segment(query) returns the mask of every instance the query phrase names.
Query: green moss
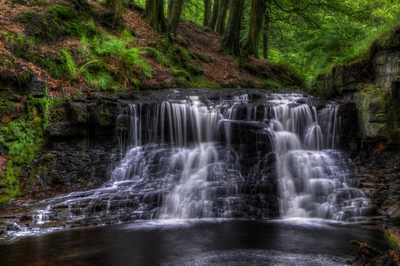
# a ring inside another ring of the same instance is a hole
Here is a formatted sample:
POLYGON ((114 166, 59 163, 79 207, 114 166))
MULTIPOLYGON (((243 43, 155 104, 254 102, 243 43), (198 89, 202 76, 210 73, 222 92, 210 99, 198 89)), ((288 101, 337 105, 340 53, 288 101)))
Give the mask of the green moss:
POLYGON ((9 124, 2 129, 2 133, 6 136, 4 145, 8 148, 9 152, 9 156, 11 156, 13 161, 18 164, 28 163, 32 162, 37 151, 41 148, 43 141, 41 137, 43 134, 42 122, 40 118, 36 118, 32 120, 21 119, 10 122, 9 124))
POLYGON ((80 37, 84 35, 88 36, 92 36, 96 35, 96 29, 92 27, 87 23, 91 16, 86 16, 81 10, 77 11, 75 6, 64 6, 56 5, 48 9, 47 13, 26 12, 20 15, 16 20, 26 25, 25 26, 25 33, 28 37, 47 42, 53 42, 68 37, 80 37))
POLYGON ((32 55, 31 60, 43 68, 49 73, 50 73, 53 78, 58 79, 62 79, 68 77, 70 74, 70 69, 69 71, 67 60, 63 54, 48 52, 38 56, 40 55, 32 55))
POLYGON ((32 185, 36 182, 37 178, 40 178, 42 182, 39 183, 42 185, 50 185, 51 183, 51 177, 49 174, 49 169, 51 165, 52 155, 50 154, 43 154, 38 160, 38 164, 35 166, 33 166, 31 171, 30 172, 29 177, 29 181, 32 185))
POLYGON ((213 60, 210 58, 206 56, 201 54, 195 53, 193 56, 201 61, 205 63, 211 63, 213 60))
POLYGON ((376 115, 376 119, 380 121, 386 121, 387 119, 387 114, 385 113, 380 113, 376 115))
POLYGON ((189 81, 189 87, 196 88, 207 88, 214 89, 221 88, 220 84, 216 82, 208 80, 203 76, 194 76, 196 77, 192 77, 189 81))
POLYGON ((269 89, 280 89, 282 88, 282 84, 279 81, 275 80, 266 80, 265 82, 265 86, 269 89))
POLYGON ((112 125, 113 121, 113 116, 110 111, 106 106, 102 106, 102 109, 100 113, 99 124, 103 126, 108 126, 112 125))
POLYGON ((203 75, 204 71, 200 66, 197 66, 190 63, 187 63, 185 66, 185 67, 192 75, 197 76, 203 75))
POLYGON ((16 63, 14 57, 7 55, 1 55, 0 53, 0 81, 2 81, 6 84, 10 82, 15 84, 19 86, 21 88, 26 88, 29 84, 31 81, 33 76, 33 72, 30 68, 24 67, 23 67, 19 64, 16 63))
POLYGON ((375 85, 369 85, 365 87, 360 89, 359 92, 362 96, 365 96, 371 94, 377 94, 378 92, 378 87, 375 85))
POLYGON ((388 243, 394 251, 399 252, 400 252, 400 239, 399 234, 396 230, 392 228, 385 231, 385 238, 388 243))
POLYGON ((192 87, 189 84, 188 79, 187 79, 184 77, 181 76, 179 77, 174 78, 174 81, 172 85, 171 83, 171 86, 179 88, 183 88, 192 87))
POLYGON ((46 91, 46 97, 42 98, 35 98, 30 95, 27 100, 28 112, 32 120, 32 121, 36 121, 41 123, 42 129, 44 131, 39 133, 44 133, 47 128, 50 124, 50 111, 54 103, 53 100, 48 97, 46 91))
POLYGON ((145 48, 147 51, 147 56, 155 58, 161 65, 166 66, 171 66, 171 63, 169 59, 161 52, 156 49, 155 49, 151 47, 145 47, 145 48))
POLYGON ((51 0, 33 0, 32 3, 33 6, 47 6, 51 3, 49 1, 51 0))
POLYGON ((5 109, 3 110, 7 110, 11 105, 9 101, 6 96, 8 94, 4 91, 0 91, 0 110, 5 109))
POLYGON ((1 203, 5 202, 18 195, 19 195, 20 191, 20 183, 18 178, 21 172, 21 168, 13 166, 13 162, 9 160, 6 165, 5 169, 5 173, 0 173, 0 188, 2 188, 2 193, 0 197, 0 203, 1 203))
POLYGON ((172 71, 176 76, 184 78, 188 80, 189 78, 190 80, 191 74, 189 72, 183 69, 172 67, 172 71))
POLYGON ((22 165, 30 164, 34 159, 37 152, 41 149, 44 142, 44 134, 50 122, 50 111, 53 100, 52 100, 47 96, 43 98, 36 98, 29 96, 26 103, 28 112, 24 117, 12 121, 0 127, 0 143, 8 150, 7 163, 6 168, 4 173, 0 173, 0 186, 2 192, 0 194, 0 202, 4 202, 16 196, 20 193, 20 185, 19 178, 22 169, 22 165))
POLYGON ((36 41, 32 38, 28 38, 22 35, 18 35, 13 33, 10 33, 5 31, 2 35, 2 38, 5 42, 8 47, 16 56, 24 58, 27 58, 30 53, 34 50, 35 42, 36 41))

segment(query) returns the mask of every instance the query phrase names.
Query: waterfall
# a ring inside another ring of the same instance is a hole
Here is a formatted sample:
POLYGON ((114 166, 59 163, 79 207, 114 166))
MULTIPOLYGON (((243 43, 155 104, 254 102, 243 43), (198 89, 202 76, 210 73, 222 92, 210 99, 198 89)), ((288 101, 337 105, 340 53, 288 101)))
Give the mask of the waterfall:
POLYGON ((351 176, 346 160, 340 152, 333 150, 337 141, 337 131, 339 123, 337 118, 338 106, 329 105, 317 115, 316 109, 305 104, 297 105, 290 103, 285 103, 272 107, 273 121, 271 126, 274 130, 275 136, 275 150, 277 154, 279 185, 280 213, 285 217, 315 217, 328 219, 345 220, 354 216, 363 216, 369 213, 369 202, 365 199, 365 195, 360 190, 348 187, 347 181, 351 176))
POLYGON ((232 90, 208 97, 207 91, 188 92, 174 91, 161 99, 150 102, 121 102, 121 110, 116 121, 116 132, 121 148, 121 160, 118 166, 113 170, 109 181, 101 188, 85 192, 78 192, 46 201, 46 211, 40 215, 64 217, 71 219, 109 219, 124 220, 147 219, 182 219, 228 217, 251 217, 264 218, 287 217, 308 217, 348 221, 370 213, 369 202, 361 191, 348 185, 352 175, 349 159, 341 152, 335 149, 339 142, 338 132, 340 125, 337 105, 329 104, 322 108, 316 108, 313 99, 299 94, 275 94, 259 90, 241 94, 232 90))

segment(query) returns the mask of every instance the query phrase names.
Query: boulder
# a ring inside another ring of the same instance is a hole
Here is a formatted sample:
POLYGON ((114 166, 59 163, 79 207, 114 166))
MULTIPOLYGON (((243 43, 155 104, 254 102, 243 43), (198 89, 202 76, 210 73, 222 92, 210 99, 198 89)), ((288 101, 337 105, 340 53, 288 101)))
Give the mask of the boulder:
POLYGON ((34 76, 31 81, 31 83, 29 89, 29 93, 34 97, 36 97, 41 98, 46 96, 47 83, 39 79, 35 76, 34 76))

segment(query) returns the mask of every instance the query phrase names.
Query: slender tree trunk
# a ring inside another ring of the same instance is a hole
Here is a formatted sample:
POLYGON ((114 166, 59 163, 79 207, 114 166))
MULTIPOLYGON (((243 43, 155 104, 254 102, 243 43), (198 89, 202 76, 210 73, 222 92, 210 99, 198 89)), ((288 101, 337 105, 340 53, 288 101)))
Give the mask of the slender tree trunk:
POLYGON ((270 16, 270 12, 269 8, 267 8, 264 15, 264 20, 263 39, 263 54, 264 60, 268 60, 269 50, 268 52, 269 46, 269 34, 270 16))
POLYGON ((219 9, 219 4, 221 0, 214 0, 214 3, 212 12, 210 21, 208 26, 212 29, 215 30, 216 22, 218 17, 219 9))
POLYGON ((231 9, 228 20, 227 26, 222 38, 221 45, 231 50, 232 54, 237 56, 240 55, 240 35, 242 18, 244 6, 244 0, 231 0, 231 9))
POLYGON ((172 11, 174 0, 168 0, 167 16, 169 18, 170 18, 172 11))
MULTIPOLYGON (((222 35, 223 34, 225 30, 225 26, 226 16, 229 4, 229 0, 220 0, 219 6, 219 10, 216 24, 216 28, 215 30, 222 35)), ((242 0, 238 0, 236 1, 240 1, 242 0)))
POLYGON ((152 2, 154 0, 146 0, 145 8, 143 13, 143 17, 149 20, 149 19, 151 16, 152 11, 153 7, 152 2))
POLYGON ((266 8, 266 0, 253 0, 252 5, 248 35, 247 41, 245 45, 244 46, 244 50, 250 55, 254 55, 252 56, 258 57, 258 52, 260 33, 263 19, 266 8))
POLYGON ((183 3, 183 0, 173 0, 173 3, 171 12, 170 16, 168 20, 168 31, 176 35, 177 27, 178 29, 179 22, 181 15, 183 3))
POLYGON ((203 26, 208 26, 210 22, 211 12, 211 10, 212 0, 203 0, 204 5, 203 22, 203 26))
POLYGON ((114 16, 113 21, 114 25, 116 25, 121 18, 122 17, 123 5, 123 0, 106 0, 106 7, 110 9, 111 9, 112 13, 113 11, 114 16))
POLYGON ((166 33, 167 29, 166 22, 164 14, 164 4, 163 0, 146 0, 146 4, 144 13, 144 17, 148 20, 150 25, 153 29, 159 33, 166 33))

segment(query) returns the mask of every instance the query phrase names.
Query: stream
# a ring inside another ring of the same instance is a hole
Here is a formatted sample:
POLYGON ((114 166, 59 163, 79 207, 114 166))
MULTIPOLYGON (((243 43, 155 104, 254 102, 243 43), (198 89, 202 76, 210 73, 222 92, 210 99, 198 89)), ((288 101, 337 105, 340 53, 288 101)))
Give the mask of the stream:
POLYGON ((227 265, 308 265, 345 265, 346 261, 354 258, 358 247, 348 244, 349 240, 357 239, 384 250, 388 248, 381 231, 373 230, 354 225, 315 220, 294 219, 265 221, 234 219, 207 219, 203 220, 167 220, 139 221, 131 223, 109 226, 80 229, 73 229, 47 234, 23 238, 9 245, 0 245, 1 265, 66 265, 128 265, 132 266, 161 265, 227 265))
POLYGON ((354 258, 358 248, 347 243, 354 239, 384 250, 388 248, 381 231, 365 228, 353 222, 367 221, 372 212, 370 202, 352 178, 357 171, 346 153, 340 150, 342 120, 339 104, 325 102, 300 93, 276 93, 260 90, 225 90, 217 91, 195 90, 172 90, 153 95, 149 100, 120 101, 120 113, 116 118, 116 133, 121 151, 119 164, 111 172, 109 180, 102 187, 88 191, 79 191, 34 203, 30 207, 36 210, 31 228, 21 228, 15 235, 18 240, 11 244, 0 246, 1 263, 5 265, 344 265, 347 260, 354 258), (53 222, 66 227, 105 225, 99 227, 72 229, 49 233, 42 229, 53 222))

